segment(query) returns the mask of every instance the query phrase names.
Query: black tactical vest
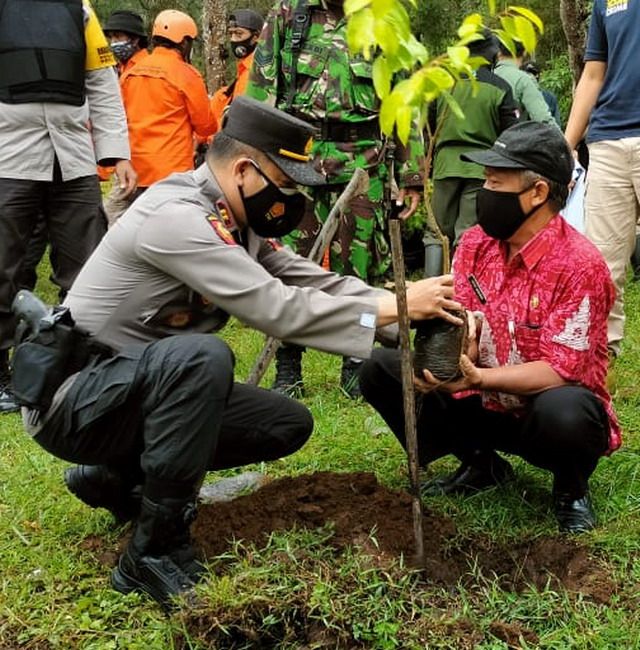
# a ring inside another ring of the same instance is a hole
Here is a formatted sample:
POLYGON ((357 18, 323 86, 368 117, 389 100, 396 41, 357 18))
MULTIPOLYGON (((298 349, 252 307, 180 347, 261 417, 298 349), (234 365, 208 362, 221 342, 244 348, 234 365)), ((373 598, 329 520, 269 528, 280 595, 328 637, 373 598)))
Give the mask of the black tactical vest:
POLYGON ((85 97, 84 81, 86 48, 84 34, 84 22, 82 0, 0 0, 0 102, 17 104, 35 102, 53 102, 79 106, 84 103, 85 97))

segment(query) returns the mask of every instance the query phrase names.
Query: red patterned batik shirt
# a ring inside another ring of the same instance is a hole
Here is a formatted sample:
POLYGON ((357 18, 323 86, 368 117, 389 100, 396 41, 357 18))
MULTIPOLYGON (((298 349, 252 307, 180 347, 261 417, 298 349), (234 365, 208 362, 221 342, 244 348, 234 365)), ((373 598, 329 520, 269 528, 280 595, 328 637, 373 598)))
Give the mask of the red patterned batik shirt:
MULTIPOLYGON (((481 367, 497 367, 544 360, 567 382, 580 384, 592 391, 601 399, 609 416, 610 426, 610 452, 621 445, 620 429, 605 382, 608 368, 607 319, 616 294, 609 271, 600 253, 588 240, 565 222, 560 216, 556 216, 511 259, 507 262, 507 244, 490 237, 477 225, 464 234, 456 251, 453 264, 456 298, 469 310, 482 312, 484 316, 478 344, 479 350, 477 365, 481 367)), ((526 396, 482 390, 483 406, 496 411, 512 410, 517 414, 526 404, 526 396)))

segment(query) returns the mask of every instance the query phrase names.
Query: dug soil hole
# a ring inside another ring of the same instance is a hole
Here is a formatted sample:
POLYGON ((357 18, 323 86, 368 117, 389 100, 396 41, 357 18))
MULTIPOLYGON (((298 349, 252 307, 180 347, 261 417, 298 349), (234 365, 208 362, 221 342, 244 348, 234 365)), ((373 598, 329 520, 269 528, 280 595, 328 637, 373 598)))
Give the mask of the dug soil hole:
MULTIPOLYGON (((411 498, 407 492, 391 490, 380 484, 372 473, 344 473, 320 472, 309 475, 274 480, 255 492, 225 503, 201 504, 193 532, 196 544, 208 559, 227 552, 235 539, 261 547, 272 532, 300 528, 316 528, 331 524, 335 534, 326 542, 339 551, 348 546, 357 546, 382 561, 402 555, 411 557, 414 549, 411 498)), ((485 536, 468 536, 448 517, 426 511, 423 522, 425 555, 424 577, 426 581, 450 588, 458 583, 471 584, 479 573, 490 579, 497 578, 502 588, 518 592, 531 585, 539 589, 561 587, 599 602, 608 602, 615 587, 602 563, 592 556, 584 545, 563 536, 553 536, 500 543, 485 536)))

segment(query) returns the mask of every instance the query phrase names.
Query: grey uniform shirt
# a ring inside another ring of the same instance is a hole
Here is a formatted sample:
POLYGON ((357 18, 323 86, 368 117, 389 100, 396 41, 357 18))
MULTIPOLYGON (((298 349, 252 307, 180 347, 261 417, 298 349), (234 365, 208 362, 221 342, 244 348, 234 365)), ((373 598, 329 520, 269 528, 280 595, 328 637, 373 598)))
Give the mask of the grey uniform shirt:
POLYGON ((377 297, 387 292, 370 287, 358 279, 329 273, 277 243, 260 237, 247 229, 241 244, 232 219, 225 210, 222 193, 206 164, 191 172, 173 175, 149 188, 109 231, 80 272, 65 301, 78 325, 88 330, 100 341, 118 349, 130 343, 144 343, 174 334, 215 331, 224 326, 230 314, 252 327, 278 338, 330 352, 365 358, 369 356, 374 339, 377 314, 377 297))
POLYGON ((130 152, 126 118, 115 69, 109 67, 85 72, 86 101, 81 107, 58 103, 36 103, 14 104, 0 103, 0 178, 40 181, 52 181, 55 156, 59 160, 63 181, 96 174, 96 162, 118 159, 130 159, 130 152))

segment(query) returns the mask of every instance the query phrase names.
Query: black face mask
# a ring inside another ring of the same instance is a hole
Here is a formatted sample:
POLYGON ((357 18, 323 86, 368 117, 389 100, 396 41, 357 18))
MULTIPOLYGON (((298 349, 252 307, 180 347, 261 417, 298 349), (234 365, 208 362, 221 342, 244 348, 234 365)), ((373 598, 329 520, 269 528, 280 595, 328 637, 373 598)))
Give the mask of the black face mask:
POLYGON ((245 196, 242 187, 238 187, 241 196, 248 225, 258 236, 270 238, 279 238, 293 231, 301 221, 305 211, 305 197, 296 188, 279 188, 265 175, 257 164, 252 162, 256 169, 266 182, 267 186, 250 196, 245 196))
POLYGON ((478 192, 476 198, 476 208, 478 223, 487 235, 498 240, 508 240, 522 225, 529 217, 547 202, 548 197, 544 202, 525 213, 522 209, 519 198, 522 194, 530 190, 531 186, 519 192, 502 192, 481 188, 478 192))
POLYGON ((232 41, 230 44, 231 51, 235 58, 242 59, 246 57, 254 51, 258 42, 251 42, 254 36, 252 35, 247 38, 241 41, 232 41))

